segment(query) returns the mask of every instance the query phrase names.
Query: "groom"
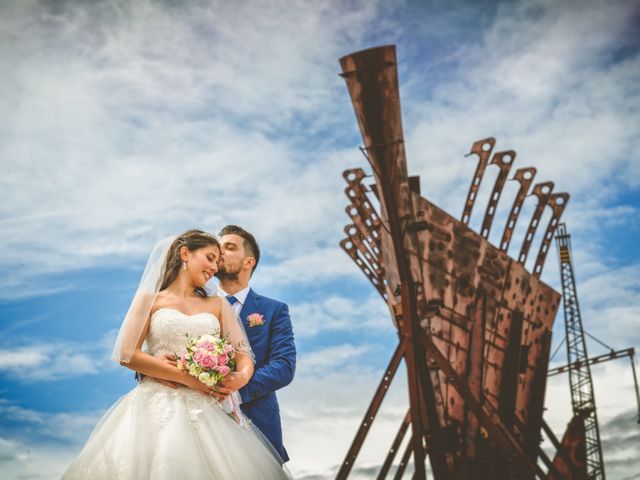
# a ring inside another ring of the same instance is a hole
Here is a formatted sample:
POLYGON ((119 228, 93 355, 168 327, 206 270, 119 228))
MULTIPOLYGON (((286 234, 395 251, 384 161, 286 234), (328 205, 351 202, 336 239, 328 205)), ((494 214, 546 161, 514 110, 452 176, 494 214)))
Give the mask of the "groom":
MULTIPOLYGON (((289 459, 283 444, 279 407, 275 391, 292 382, 296 364, 296 353, 293 330, 287 304, 259 295, 248 284, 259 261, 260 253, 258 245, 253 235, 241 227, 229 224, 220 231, 221 260, 218 271, 215 275, 220 282, 216 293, 221 296, 225 296, 242 322, 255 357, 255 369, 251 380, 239 391, 243 402, 240 409, 268 439, 285 463, 289 459)), ((233 377, 222 386, 233 389, 233 377)))

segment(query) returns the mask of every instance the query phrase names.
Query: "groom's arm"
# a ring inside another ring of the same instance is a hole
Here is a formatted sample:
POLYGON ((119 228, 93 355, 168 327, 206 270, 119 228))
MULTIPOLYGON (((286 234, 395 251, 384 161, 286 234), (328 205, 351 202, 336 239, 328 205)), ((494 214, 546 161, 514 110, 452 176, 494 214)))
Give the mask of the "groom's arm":
POLYGON ((295 372, 296 360, 296 352, 294 340, 294 335, 289 312, 287 304, 282 303, 271 321, 270 350, 268 362, 255 370, 253 377, 240 391, 243 402, 249 402, 275 391, 289 384, 292 380, 295 372))

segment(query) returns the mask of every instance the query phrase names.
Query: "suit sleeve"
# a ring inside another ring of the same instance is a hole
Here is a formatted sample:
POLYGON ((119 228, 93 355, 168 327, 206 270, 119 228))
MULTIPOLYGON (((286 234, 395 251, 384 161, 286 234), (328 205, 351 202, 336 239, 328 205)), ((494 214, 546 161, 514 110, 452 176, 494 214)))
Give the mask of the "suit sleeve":
POLYGON ((270 344, 269 360, 264 364, 255 370, 251 380, 240 391, 243 402, 249 402, 275 391, 287 385, 293 380, 296 364, 296 353, 293 329, 287 304, 282 303, 271 321, 270 344))

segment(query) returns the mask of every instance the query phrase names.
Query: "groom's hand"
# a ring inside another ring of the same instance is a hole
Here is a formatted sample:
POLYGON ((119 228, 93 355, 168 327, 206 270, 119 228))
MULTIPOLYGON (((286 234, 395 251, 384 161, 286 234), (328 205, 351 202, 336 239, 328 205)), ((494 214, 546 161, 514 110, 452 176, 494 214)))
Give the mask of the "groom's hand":
POLYGON ((247 382, 246 376, 244 374, 237 372, 233 372, 226 375, 220 385, 232 391, 236 391, 243 387, 247 382))

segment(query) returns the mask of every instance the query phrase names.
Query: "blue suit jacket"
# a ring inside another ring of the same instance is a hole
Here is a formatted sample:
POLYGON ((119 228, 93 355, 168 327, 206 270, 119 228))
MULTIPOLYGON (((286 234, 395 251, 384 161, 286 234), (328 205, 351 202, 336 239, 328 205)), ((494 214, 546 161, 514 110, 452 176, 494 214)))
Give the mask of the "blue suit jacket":
POLYGON ((296 351, 294 341, 294 335, 287 304, 257 294, 250 288, 240 315, 256 360, 254 373, 250 381, 239 391, 243 401, 241 409, 268 439, 285 462, 289 459, 282 442, 282 433, 279 407, 275 391, 289 384, 294 377, 296 362, 296 351), (250 327, 247 317, 254 313, 262 314, 264 321, 264 325, 250 327))

